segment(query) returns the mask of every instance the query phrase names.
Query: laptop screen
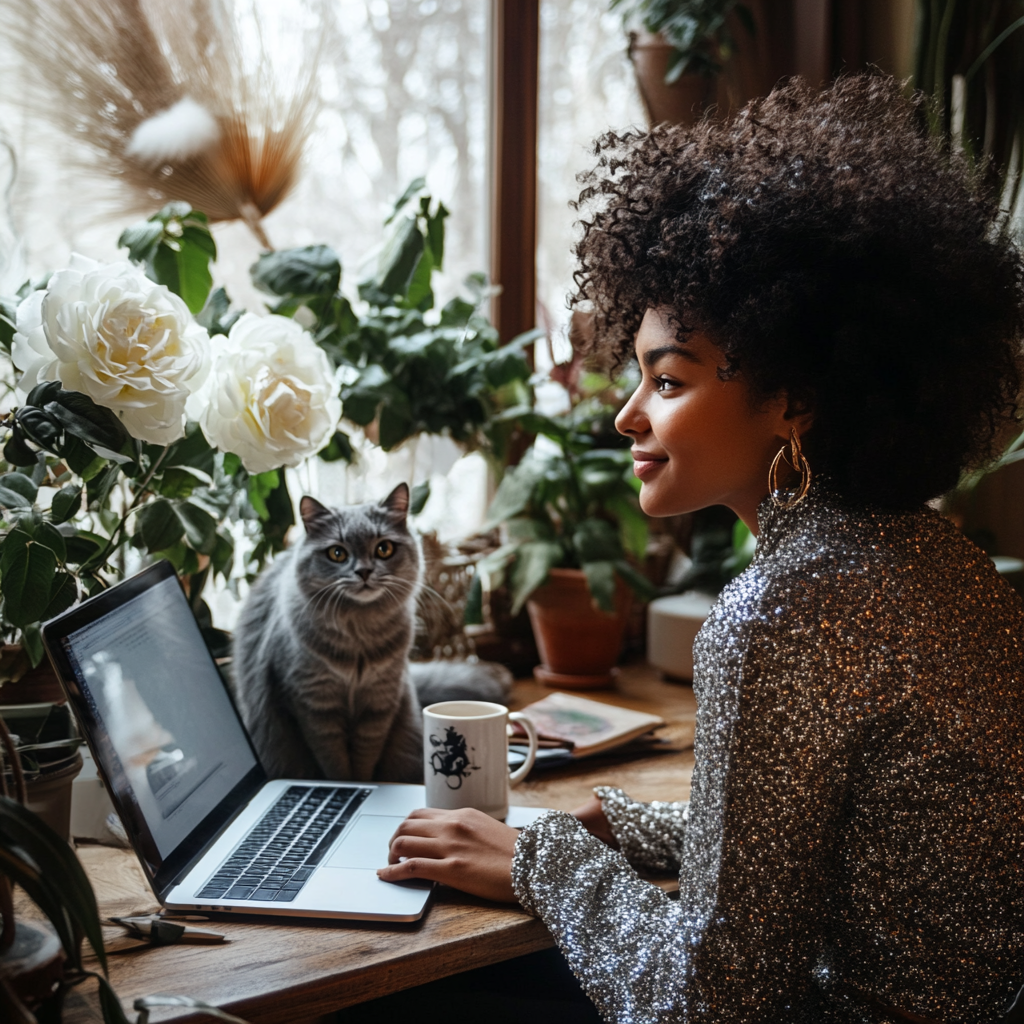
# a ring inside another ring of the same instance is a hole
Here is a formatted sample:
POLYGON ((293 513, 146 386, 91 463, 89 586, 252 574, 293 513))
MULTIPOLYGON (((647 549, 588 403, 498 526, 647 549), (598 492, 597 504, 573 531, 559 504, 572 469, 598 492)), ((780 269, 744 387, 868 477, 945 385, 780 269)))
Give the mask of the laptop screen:
POLYGON ((95 724, 93 746, 102 768, 123 805, 133 805, 144 819, 160 857, 166 859, 258 763, 177 579, 172 574, 59 640, 95 724))

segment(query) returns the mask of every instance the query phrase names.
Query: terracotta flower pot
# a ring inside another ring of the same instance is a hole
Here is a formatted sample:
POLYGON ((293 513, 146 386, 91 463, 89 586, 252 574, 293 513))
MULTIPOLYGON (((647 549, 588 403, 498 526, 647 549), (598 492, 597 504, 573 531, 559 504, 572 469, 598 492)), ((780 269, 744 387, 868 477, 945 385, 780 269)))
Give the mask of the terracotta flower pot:
POLYGON ((703 75, 685 74, 672 84, 666 84, 664 79, 673 48, 661 35, 642 31, 630 33, 629 56, 633 65, 641 98, 651 127, 663 122, 674 124, 693 124, 700 119, 708 105, 715 100, 715 81, 703 75))
POLYGON ((584 572, 576 569, 551 569, 547 583, 532 593, 527 606, 537 645, 543 663, 534 670, 535 677, 545 684, 561 688, 580 689, 596 689, 611 685, 614 667, 621 652, 623 634, 633 594, 620 578, 616 580, 616 610, 613 614, 601 610, 592 599, 584 572))

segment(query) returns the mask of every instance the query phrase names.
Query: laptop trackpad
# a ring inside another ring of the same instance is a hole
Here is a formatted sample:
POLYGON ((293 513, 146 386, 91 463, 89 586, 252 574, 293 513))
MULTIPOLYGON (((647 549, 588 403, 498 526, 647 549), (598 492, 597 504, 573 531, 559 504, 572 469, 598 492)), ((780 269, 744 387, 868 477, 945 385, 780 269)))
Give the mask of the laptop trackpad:
POLYGON ((387 865, 389 841, 405 817, 362 814, 356 820, 326 863, 327 867, 346 868, 376 869, 387 865))

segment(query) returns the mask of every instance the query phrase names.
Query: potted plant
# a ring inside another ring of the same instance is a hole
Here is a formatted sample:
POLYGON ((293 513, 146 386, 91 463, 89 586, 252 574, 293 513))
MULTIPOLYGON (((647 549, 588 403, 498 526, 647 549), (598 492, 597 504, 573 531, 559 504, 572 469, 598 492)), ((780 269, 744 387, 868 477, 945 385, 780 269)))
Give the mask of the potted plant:
POLYGON ((627 29, 637 24, 643 28, 630 30, 629 57, 634 66, 639 90, 650 125, 666 122, 690 124, 698 120, 714 98, 714 82, 728 58, 738 49, 729 23, 730 15, 735 15, 752 36, 756 28, 749 8, 736 0, 611 0, 610 9, 620 9, 627 29))
MULTIPOLYGON (((93 889, 71 846, 27 806, 21 761, 13 740, 0 719, 0 767, 9 765, 16 798, 12 799, 5 782, 0 790, 0 1020, 27 1024, 44 1021, 60 1023, 64 998, 70 989, 94 977, 99 983, 99 1010, 104 1024, 131 1024, 107 978, 107 962, 100 919, 93 889), (16 920, 12 888, 17 883, 45 915, 49 924, 16 920), (82 946, 85 939, 99 963, 100 972, 85 969, 82 946)), ((135 1024, 147 1024, 150 1009, 165 1006, 189 1007, 232 1024, 246 1024, 241 1019, 189 996, 159 995, 138 998, 133 1005, 138 1014, 135 1024)), ((165 941, 175 941, 184 929, 170 921, 163 926, 165 941)))
POLYGON ((647 543, 647 521, 638 504, 639 481, 634 477, 628 448, 604 446, 611 440, 601 427, 607 425, 609 407, 599 394, 578 403, 567 415, 556 419, 533 413, 517 412, 525 428, 540 436, 519 464, 507 472, 489 509, 488 526, 500 525, 507 542, 480 563, 478 576, 493 588, 507 579, 511 593, 513 614, 526 605, 543 663, 534 671, 538 679, 551 685, 570 688, 595 688, 609 685, 621 649, 623 632, 632 592, 649 597, 654 590, 632 563, 643 561, 647 543))

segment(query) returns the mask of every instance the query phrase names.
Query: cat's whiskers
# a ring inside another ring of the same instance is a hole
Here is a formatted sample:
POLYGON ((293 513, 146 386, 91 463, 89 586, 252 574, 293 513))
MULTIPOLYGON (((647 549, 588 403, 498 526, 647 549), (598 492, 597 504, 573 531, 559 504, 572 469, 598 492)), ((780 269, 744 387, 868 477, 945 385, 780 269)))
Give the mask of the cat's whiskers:
MULTIPOLYGON (((457 614, 457 610, 454 605, 435 589, 426 583, 420 583, 419 586, 420 593, 431 597, 438 601, 451 612, 457 614)), ((412 589, 414 585, 405 580, 395 577, 395 582, 399 584, 404 584, 412 589)))
MULTIPOLYGON (((327 610, 331 601, 339 602, 344 595, 346 581, 338 580, 327 584, 319 589, 305 601, 305 609, 316 615, 318 611, 317 606, 322 599, 325 607, 319 611, 327 610)), ((333 614, 337 611, 335 607, 329 614, 333 614)))

